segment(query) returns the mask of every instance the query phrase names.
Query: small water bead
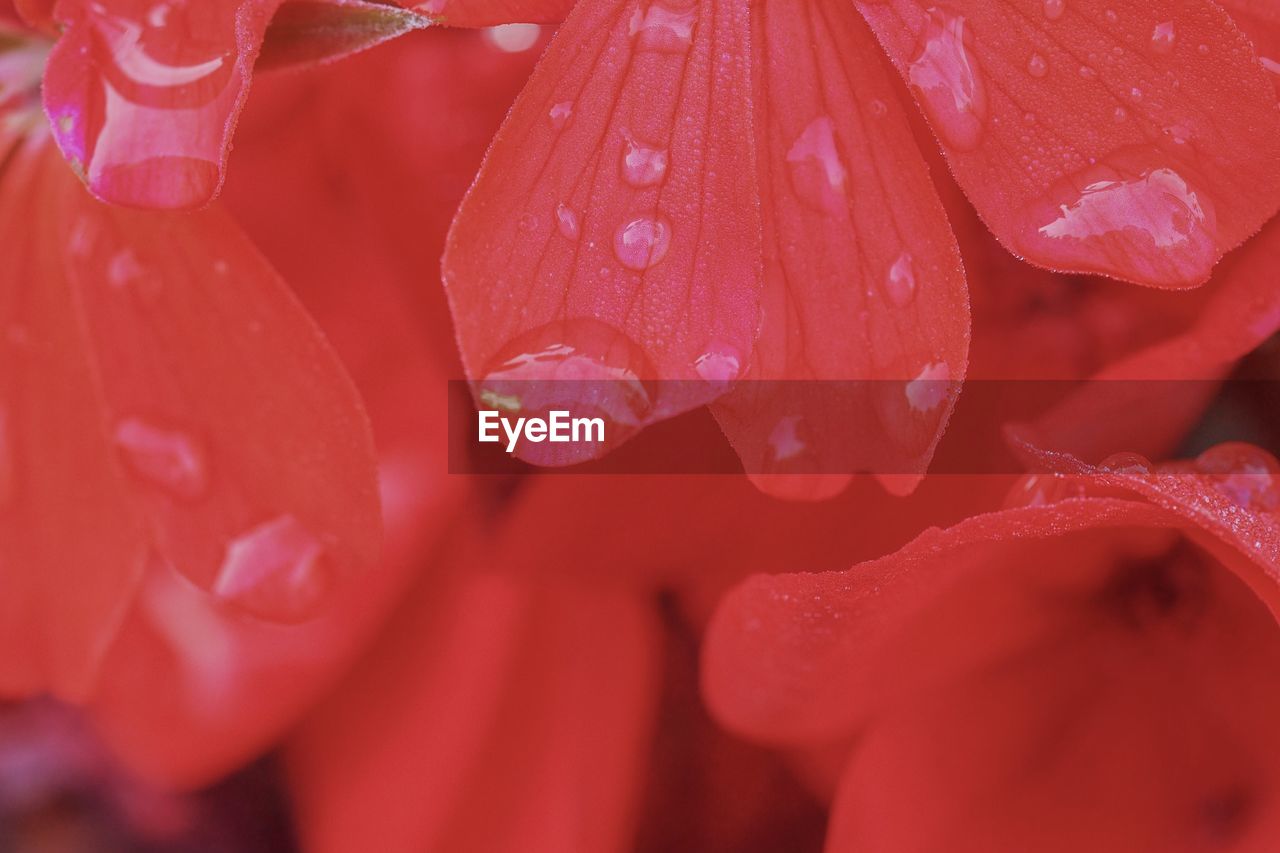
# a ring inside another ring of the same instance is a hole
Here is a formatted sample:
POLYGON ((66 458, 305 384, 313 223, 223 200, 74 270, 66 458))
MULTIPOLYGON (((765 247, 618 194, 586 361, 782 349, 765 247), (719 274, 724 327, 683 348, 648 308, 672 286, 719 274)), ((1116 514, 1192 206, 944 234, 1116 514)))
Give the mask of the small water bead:
POLYGON ((1143 93, 1141 89, 1135 87, 1130 90, 1129 96, 1131 100, 1136 103, 1140 102, 1143 98, 1143 93))
POLYGON ((1044 0, 1043 7, 1043 13, 1046 19, 1051 21, 1055 21, 1061 18, 1065 10, 1065 0, 1044 0))
POLYGON ((686 9, 677 9, 660 2, 652 2, 647 7, 643 6, 636 9, 631 20, 629 32, 635 40, 638 49, 669 53, 682 53, 690 48, 697 23, 698 5, 693 5, 686 9))
POLYGON ((1259 57, 1259 61, 1265 70, 1275 76, 1280 76, 1280 62, 1265 56, 1263 57, 1259 57))
POLYGON ((127 418, 117 424, 113 438, 126 464, 134 474, 174 496, 187 500, 194 500, 203 495, 207 487, 207 464, 201 444, 185 431, 164 428, 139 418, 127 418))
POLYGON ((484 35, 487 42, 500 51, 507 53, 519 53, 530 49, 536 44, 541 33, 540 25, 525 23, 512 23, 485 28, 484 35))
POLYGON ((876 118, 884 118, 888 113, 888 107, 883 100, 876 98, 869 101, 869 110, 872 116, 876 118))
POLYGON ((571 119, 573 114, 573 101, 558 102, 550 108, 549 115, 549 120, 552 128, 558 131, 563 129, 571 119))
POLYGON ((1266 451, 1251 444, 1231 442, 1218 445, 1207 450, 1196 459, 1196 467, 1209 476, 1215 489, 1241 507, 1254 511, 1273 512, 1280 508, 1280 461, 1266 451))
POLYGON ((256 526, 234 538, 227 545, 224 559, 213 584, 212 592, 218 598, 266 621, 290 624, 298 623, 314 617, 333 585, 334 573, 323 542, 292 515, 285 514, 256 526))
POLYGON ((1028 60, 1027 69, 1028 73, 1032 76, 1038 78, 1044 77, 1048 71, 1048 64, 1044 57, 1037 53, 1033 53, 1028 60))
POLYGON ((1201 43, 1203 44, 1198 45, 1197 50, 1200 55, 1205 56, 1209 55, 1211 51, 1209 45, 1201 43))
POLYGON ((739 376, 741 369, 741 359, 736 349, 732 347, 721 345, 715 345, 699 356, 694 363, 694 370, 704 381, 718 383, 726 383, 734 381, 739 376))
POLYGON ((623 148, 621 164, 621 174, 627 183, 636 187, 646 187, 656 185, 664 179, 668 166, 668 152, 664 149, 642 145, 627 134, 623 148))
POLYGON ((638 271, 645 270, 661 262, 669 250, 671 237, 671 226, 664 216, 639 216, 619 226, 614 239, 614 253, 621 264, 626 268, 638 271))
POLYGON ((532 232, 537 229, 538 223, 537 217, 530 213, 523 213, 518 220, 518 226, 521 231, 528 232, 532 232))
POLYGON ((1117 13, 1112 9, 1106 9, 1104 15, 1106 21, 1111 24, 1117 23, 1118 19, 1117 13))
POLYGON ((935 362, 926 365, 914 379, 906 383, 904 390, 909 406, 917 412, 923 413, 932 411, 951 395, 952 389, 949 366, 942 362, 935 362))
POLYGON ((847 171, 838 153, 833 120, 827 116, 821 116, 812 120, 795 140, 786 156, 792 184, 798 197, 810 207, 833 214, 846 207, 845 190, 847 171))
POLYGON ((580 227, 577 215, 571 208, 562 203, 557 206, 556 213, 557 227, 560 234, 567 239, 575 241, 580 237, 580 227))
POLYGON ((885 279, 885 290, 891 303, 900 308, 904 307, 912 302, 916 293, 916 281, 913 257, 908 253, 903 251, 891 266, 885 279))
POLYGON ((1176 36, 1174 25, 1172 21, 1166 21, 1155 26, 1151 38, 1151 46, 1152 52, 1162 55, 1170 54, 1173 50, 1176 36))
POLYGON ((1023 477, 1012 487, 1004 502, 1004 508, 1032 507, 1051 505, 1066 500, 1085 497, 1086 493, 1084 485, 1078 481, 1059 474, 1030 474, 1023 477))
POLYGON ((1091 67, 1083 64, 1078 70, 1079 76, 1084 79, 1094 79, 1097 75, 1096 70, 1091 67))
POLYGON ((1113 113, 1113 119, 1117 124, 1122 123, 1128 119, 1128 111, 1123 106, 1117 106, 1113 113))
POLYGON ((982 137, 988 110, 986 87, 980 70, 970 51, 965 18, 938 8, 932 8, 923 35, 923 40, 908 67, 908 81, 920 97, 922 105, 945 144, 957 150, 971 150, 977 147, 982 137))
POLYGON ((807 443, 801 435, 803 420, 801 416, 791 415, 780 418, 771 431, 767 439, 771 461, 776 463, 795 459, 803 455, 808 449, 807 443))
POLYGON ((1139 454, 1125 451, 1113 454, 1107 457, 1098 466, 1105 471, 1121 475, 1146 478, 1152 474, 1152 464, 1147 458, 1139 454))

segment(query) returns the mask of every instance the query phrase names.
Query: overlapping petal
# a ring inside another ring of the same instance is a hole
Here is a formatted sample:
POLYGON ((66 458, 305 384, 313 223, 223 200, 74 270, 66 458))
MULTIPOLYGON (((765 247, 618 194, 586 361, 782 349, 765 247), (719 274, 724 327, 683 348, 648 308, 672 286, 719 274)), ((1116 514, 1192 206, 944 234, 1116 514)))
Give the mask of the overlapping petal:
POLYGON ((964 273, 947 220, 911 134, 897 90, 875 56, 875 43, 863 25, 840 3, 782 0, 753 7, 754 116, 764 238, 763 322, 747 383, 715 405, 716 415, 749 471, 766 491, 784 495, 826 496, 848 483, 847 466, 832 469, 854 444, 867 470, 891 474, 922 473, 955 402, 948 383, 964 379, 970 320, 964 273))
POLYGON ((442 264, 465 367, 481 391, 519 397, 501 383, 549 380, 542 395, 562 404, 592 398, 618 441, 642 425, 716 398, 749 362, 758 324, 760 235, 749 110, 747 7, 741 0, 702 0, 686 4, 621 0, 580 4, 559 31, 492 146, 479 176, 456 218, 442 264), (654 386, 647 381, 662 378, 687 382, 654 386))
POLYGON ((1162 288, 1199 285, 1220 257, 1258 230, 1280 204, 1280 117, 1271 80, 1255 58, 1249 42, 1221 8, 1205 0, 1190 3, 1075 0, 1019 3, 962 2, 932 7, 909 0, 857 4, 923 108, 957 178, 995 234, 1013 252, 1045 267, 1096 273, 1162 288))

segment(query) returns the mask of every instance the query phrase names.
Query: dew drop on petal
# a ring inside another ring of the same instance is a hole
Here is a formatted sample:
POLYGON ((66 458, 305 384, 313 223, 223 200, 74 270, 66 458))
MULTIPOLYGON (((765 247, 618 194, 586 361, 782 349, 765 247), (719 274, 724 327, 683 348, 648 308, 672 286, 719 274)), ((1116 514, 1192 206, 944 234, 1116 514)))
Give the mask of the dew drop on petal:
POLYGON ((805 453, 808 448, 801 434, 802 417, 794 415, 781 417, 771 431, 767 439, 772 462, 782 462, 798 458, 805 453))
POLYGON ((1004 508, 1032 507, 1050 505, 1066 500, 1085 496, 1084 486, 1079 482, 1061 475, 1051 474, 1030 474, 1022 477, 1011 489, 1004 502, 1004 508))
POLYGON ((518 226, 521 231, 528 232, 532 232, 536 230, 538 225, 537 217, 530 213, 523 213, 518 220, 518 226))
POLYGON ((530 49, 537 43, 541 30, 540 25, 527 23, 512 23, 485 28, 484 33, 486 41, 495 48, 506 53, 519 53, 530 49))
POLYGON ((1275 76, 1280 76, 1280 63, 1275 60, 1268 57, 1259 57, 1259 61, 1265 70, 1275 76))
POLYGON ((809 123, 792 144, 786 156, 793 188, 801 201, 817 210, 832 213, 846 208, 845 191, 847 172, 838 152, 832 118, 820 115, 809 123))
POLYGON ((877 98, 870 100, 868 107, 872 116, 876 118, 884 118, 888 113, 888 106, 883 100, 877 98))
POLYGON ((1231 442, 1218 445, 1207 450, 1196 459, 1196 467, 1209 476, 1215 489, 1240 506, 1253 511, 1272 512, 1280 507, 1280 463, 1271 453, 1250 444, 1231 442))
POLYGON ((645 270, 661 262, 666 255, 670 245, 671 235, 671 226, 663 216, 641 216, 628 221, 619 227, 614 237, 614 249, 615 255, 623 266, 633 270, 645 270))
POLYGON ((684 9, 677 9, 660 2, 652 2, 636 9, 630 23, 630 35, 634 38, 638 49, 669 53, 682 53, 690 48, 697 23, 698 8, 696 4, 684 9))
POLYGON ((970 52, 964 17, 934 7, 930 13, 919 49, 908 66, 908 80, 920 99, 925 112, 944 143, 956 150, 973 150, 981 141, 988 110, 986 87, 979 68, 970 52))
POLYGON ((553 410, 569 411, 573 417, 601 417, 606 424, 604 444, 519 444, 515 454, 536 464, 563 465, 598 457, 642 428, 654 408, 657 390, 652 378, 657 375, 643 349, 621 330, 594 318, 577 318, 545 324, 518 336, 497 352, 473 391, 480 408, 499 410, 508 415, 544 417, 553 410))
POLYGON ((1097 75, 1097 71, 1090 66, 1082 65, 1078 70, 1079 76, 1084 79, 1094 79, 1097 75))
POLYGON ((1111 24, 1114 24, 1118 22, 1118 14, 1112 9, 1106 9, 1104 15, 1106 21, 1111 24))
POLYGON ((719 345, 714 345, 694 360, 694 371, 704 380, 709 382, 724 383, 732 382, 739 376, 741 369, 741 358, 734 347, 719 345))
POLYGON ((577 214, 565 204, 561 203, 557 207, 556 211, 557 227, 560 234, 567 239, 575 241, 580 237, 580 227, 577 214))
POLYGON ((1164 55, 1171 53, 1174 47, 1176 35, 1173 21, 1166 21, 1155 26, 1151 38, 1151 49, 1153 53, 1164 55))
POLYGON ((1141 89, 1134 86, 1130 91, 1129 95, 1131 100, 1136 103, 1141 101, 1143 97, 1143 93, 1141 89))
POLYGON ((1113 115, 1113 119, 1117 124, 1122 123, 1128 119, 1128 111, 1122 106, 1117 106, 1114 110, 1113 115))
POLYGON ((334 574, 323 543, 293 516, 285 514, 248 530, 228 542, 224 558, 211 590, 216 597, 254 616, 271 622, 296 623, 315 617, 333 584, 334 574))
POLYGON ((553 129, 558 130, 562 130, 568 123, 572 117, 573 111, 573 101, 565 101, 554 104, 549 111, 549 120, 553 129))
POLYGON ((628 136, 623 147, 621 166, 621 173, 625 182, 636 187, 644 187, 656 185, 664 179, 668 165, 668 152, 664 149, 642 145, 628 136))
POLYGON ((1100 468, 1109 472, 1128 476, 1147 477, 1152 474, 1152 463, 1145 457, 1136 453, 1126 451, 1109 455, 1099 464, 1100 468))
POLYGON ((1038 78, 1044 77, 1047 73, 1048 69, 1048 64, 1044 57, 1037 53, 1033 53, 1028 60, 1027 69, 1028 73, 1032 76, 1038 78))
POLYGON ((916 281, 913 257, 908 253, 904 251, 891 266, 885 279, 885 289, 889 299, 894 305, 901 308, 911 303, 915 296, 916 290, 916 281))
POLYGON ((188 500, 199 498, 207 489, 207 466, 202 446, 185 431, 163 428, 140 418, 126 418, 117 424, 113 438, 128 468, 137 476, 159 487, 174 496, 188 500))
POLYGON ((1051 21, 1055 21, 1061 18, 1065 10, 1065 0, 1044 0, 1043 5, 1043 13, 1046 19, 1051 21))
POLYGON ((950 369, 944 362, 935 362, 926 365, 915 378, 905 383, 905 393, 909 406, 917 412, 928 412, 937 408, 951 394, 950 369))

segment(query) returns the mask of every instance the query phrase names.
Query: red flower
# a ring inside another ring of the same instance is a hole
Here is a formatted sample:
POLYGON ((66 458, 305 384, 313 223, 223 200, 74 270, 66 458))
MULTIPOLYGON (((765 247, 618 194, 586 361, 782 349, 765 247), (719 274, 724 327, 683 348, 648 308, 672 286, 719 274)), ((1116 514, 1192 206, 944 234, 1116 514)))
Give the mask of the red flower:
MULTIPOLYGON (((1097 273, 1170 289, 1202 283, 1219 258, 1258 229, 1280 202, 1280 117, 1271 80, 1232 20, 1213 3, 965 2, 932 8, 906 0, 854 4, 871 30, 848 7, 822 2, 578 2, 504 125, 454 226, 444 266, 465 366, 481 384, 526 379, 690 379, 654 388, 614 420, 627 431, 724 395, 734 378, 956 380, 965 375, 969 326, 965 283, 953 237, 912 137, 906 102, 876 52, 878 40, 914 95, 964 191, 999 241, 1034 263, 1060 270, 1097 273)), ((778 426, 769 392, 726 396, 713 410, 749 464, 778 426)), ((866 418, 862 434, 908 434, 905 458, 926 461, 948 416, 947 394, 934 405, 866 418)), ((442 7, 446 20, 507 11, 504 7, 459 2, 442 7)))
POLYGON ((1164 850, 1231 842, 1254 850, 1277 844, 1270 790, 1280 769, 1271 746, 1280 697, 1269 675, 1280 663, 1280 637, 1275 614, 1280 606, 1280 498, 1276 481, 1280 462, 1248 445, 1223 445, 1190 462, 1151 468, 1117 459, 1110 470, 1075 465, 1087 478, 1041 476, 1028 479, 1011 495, 1013 507, 925 533, 896 553, 845 572, 753 578, 726 598, 709 631, 703 687, 716 714, 735 731, 776 744, 847 756, 835 796, 828 850, 1164 850))

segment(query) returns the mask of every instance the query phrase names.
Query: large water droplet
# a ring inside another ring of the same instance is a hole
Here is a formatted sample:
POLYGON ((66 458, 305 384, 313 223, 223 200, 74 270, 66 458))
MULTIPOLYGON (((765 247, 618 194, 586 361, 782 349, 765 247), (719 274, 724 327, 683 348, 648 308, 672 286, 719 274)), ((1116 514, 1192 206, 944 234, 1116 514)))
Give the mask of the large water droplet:
POLYGON ((770 460, 774 463, 784 462, 796 459, 805 454, 808 449, 808 445, 801 433, 803 422, 802 416, 791 415, 780 418, 771 431, 767 439, 769 448, 770 460))
POLYGON ((671 226, 665 218, 660 216, 640 216, 620 226, 615 235, 614 244, 615 255, 623 266, 633 270, 645 270, 661 262, 666 255, 670 245, 671 235, 671 226))
POLYGON ((474 392, 480 409, 501 411, 505 417, 547 417, 551 411, 566 411, 573 417, 599 417, 605 421, 605 442, 545 443, 518 442, 515 453, 525 460, 544 465, 565 465, 599 457, 631 436, 645 424, 654 407, 658 387, 652 381, 657 375, 643 349, 622 331, 591 317, 550 323, 520 335, 495 355, 483 378, 475 384, 474 392))
POLYGON ((1043 5, 1043 11, 1045 18, 1051 21, 1055 21, 1061 18, 1065 10, 1065 0, 1044 0, 1043 5))
POLYGON ((942 362, 935 362, 925 366, 915 378, 905 384, 905 395, 910 408, 921 413, 934 410, 952 394, 954 383, 950 382, 950 371, 948 365, 942 362))
POLYGON ((576 241, 580 235, 580 224, 576 213, 562 202, 557 207, 556 211, 557 227, 560 234, 569 240, 576 241))
POLYGON ((558 131, 563 129, 567 125, 571 119, 573 114, 573 101, 565 101, 554 104, 549 111, 548 118, 553 129, 558 131))
POLYGON ((946 144, 957 150, 970 150, 977 147, 981 139, 988 110, 986 88, 979 68, 971 55, 964 17, 933 7, 918 52, 909 64, 908 77, 935 129, 946 144))
POLYGON ((1159 165, 1160 155, 1150 152, 1117 152, 1110 163, 1101 162, 1052 186, 1049 195, 1029 208, 1019 242, 1020 252, 1038 261, 1084 271, 1098 272, 1150 284, 1169 286, 1197 284, 1207 276, 1217 256, 1215 211, 1209 197, 1171 167, 1159 165))
POLYGON ((1032 53, 1028 61, 1027 68, 1028 73, 1032 76, 1038 78, 1044 77, 1048 71, 1048 64, 1044 57, 1038 53, 1032 53))
POLYGON ((634 187, 645 187, 658 184, 665 178, 668 164, 668 152, 664 149, 644 146, 627 134, 622 154, 621 172, 625 181, 634 187))
POLYGON ((1214 488, 1238 505, 1256 512, 1273 512, 1280 507, 1280 461, 1266 451, 1251 444, 1231 442, 1218 445, 1207 450, 1196 459, 1196 467, 1211 477, 1214 488))
POLYGON ((184 431, 163 428, 137 418, 129 418, 118 422, 114 435, 115 442, 129 468, 137 475, 177 497, 190 500, 200 497, 207 487, 207 468, 203 450, 196 440, 184 431))
POLYGON ((1152 464, 1148 459, 1140 454, 1125 451, 1110 455, 1101 461, 1099 468, 1112 473, 1128 476, 1145 478, 1150 476, 1152 472, 1152 464))
POLYGON ((1014 486, 1006 497, 1004 503, 1005 508, 1029 507, 1042 506, 1058 503, 1064 500, 1084 497, 1086 488, 1079 482, 1058 474, 1032 474, 1022 477, 1014 486))
POLYGON ((283 515, 248 530, 228 543, 224 559, 213 584, 212 592, 218 598, 264 620, 283 623, 297 623, 315 617, 334 582, 334 573, 323 543, 292 515, 283 515))
POLYGON ((495 48, 506 53, 519 53, 530 49, 536 44, 541 33, 540 25, 525 23, 512 23, 494 26, 485 29, 484 33, 486 40, 495 48))
POLYGON ((832 118, 822 116, 811 121, 793 143, 786 156, 792 183, 798 197, 809 206, 832 214, 846 208, 845 187, 847 172, 838 154, 832 118))
POLYGON ((1174 25, 1172 21, 1168 21, 1156 25, 1151 35, 1151 48, 1154 53, 1164 55, 1171 53, 1174 47, 1176 34, 1174 25))
POLYGON ((652 2, 645 6, 637 7, 630 22, 630 34, 636 41, 637 49, 673 53, 687 52, 692 42, 693 33, 697 23, 698 5, 693 5, 686 9, 676 9, 659 2, 652 2))
POLYGON ((885 279, 885 291, 891 303, 900 308, 904 307, 913 301, 916 291, 916 281, 913 257, 908 253, 903 251, 891 266, 885 279))

